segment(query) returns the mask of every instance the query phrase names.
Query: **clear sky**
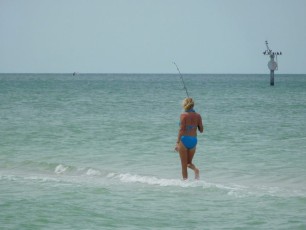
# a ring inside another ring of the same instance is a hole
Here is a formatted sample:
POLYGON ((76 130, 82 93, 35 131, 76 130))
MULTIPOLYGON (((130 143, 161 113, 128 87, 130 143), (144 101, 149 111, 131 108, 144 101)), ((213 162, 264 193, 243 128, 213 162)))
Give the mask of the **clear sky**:
POLYGON ((283 55, 278 57, 279 68, 278 73, 306 73, 306 0, 0 0, 0 73, 21 73, 25 72, 38 73, 70 73, 75 71, 82 73, 177 73, 173 61, 177 63, 183 73, 269 73, 267 65, 269 58, 261 53, 266 49, 265 40, 269 41, 270 48, 274 51, 282 51, 283 55))

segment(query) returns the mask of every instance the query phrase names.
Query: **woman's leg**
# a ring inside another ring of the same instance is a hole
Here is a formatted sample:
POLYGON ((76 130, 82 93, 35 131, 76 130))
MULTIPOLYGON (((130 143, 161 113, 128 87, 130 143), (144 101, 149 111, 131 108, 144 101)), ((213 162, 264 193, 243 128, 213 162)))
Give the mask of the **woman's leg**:
POLYGON ((192 149, 187 151, 187 167, 191 169, 195 172, 195 179, 199 179, 199 169, 197 168, 196 167, 192 162, 192 160, 195 154, 196 150, 196 148, 194 148, 192 149))
POLYGON ((182 142, 180 142, 179 147, 179 151, 181 162, 182 172, 182 176, 184 180, 188 179, 187 164, 188 166, 188 151, 185 146, 184 146, 182 142))

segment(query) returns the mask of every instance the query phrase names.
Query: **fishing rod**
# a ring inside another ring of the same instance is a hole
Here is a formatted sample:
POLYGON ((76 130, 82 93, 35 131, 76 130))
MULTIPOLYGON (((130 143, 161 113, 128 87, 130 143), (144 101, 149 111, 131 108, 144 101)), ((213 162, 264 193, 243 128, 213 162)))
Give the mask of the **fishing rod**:
POLYGON ((180 77, 181 80, 187 95, 187 98, 189 98, 189 94, 188 93, 187 88, 184 82, 183 77, 176 63, 174 61, 173 63, 176 67, 179 73, 180 77))

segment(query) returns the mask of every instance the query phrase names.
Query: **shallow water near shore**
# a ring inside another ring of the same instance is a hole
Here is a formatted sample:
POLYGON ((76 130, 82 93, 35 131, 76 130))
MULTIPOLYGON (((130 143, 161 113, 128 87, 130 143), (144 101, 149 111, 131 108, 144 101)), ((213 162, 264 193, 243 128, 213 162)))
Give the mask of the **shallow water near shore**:
POLYGON ((0 109, 1 113, 0 166, 0 224, 3 229, 167 229, 175 228, 212 229, 306 229, 306 118, 306 75, 275 75, 275 87, 269 87, 269 75, 184 75, 185 84, 196 103, 195 110, 202 115, 205 131, 198 136, 198 144, 194 162, 201 171, 201 180, 194 180, 194 174, 189 170, 189 181, 182 181, 179 156, 173 150, 177 135, 181 103, 185 96, 185 92, 177 75, 165 74, 82 74, 75 76, 64 74, 0 74, 0 109))

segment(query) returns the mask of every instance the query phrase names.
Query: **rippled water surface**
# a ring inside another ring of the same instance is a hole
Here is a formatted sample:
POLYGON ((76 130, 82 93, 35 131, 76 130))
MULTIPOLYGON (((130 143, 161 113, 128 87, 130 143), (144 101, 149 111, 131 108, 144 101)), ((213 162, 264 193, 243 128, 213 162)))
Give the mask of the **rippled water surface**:
POLYGON ((275 87, 269 87, 269 75, 183 75, 189 92, 196 102, 195 110, 202 114, 205 130, 198 138, 199 142, 194 162, 201 170, 201 181, 194 181, 192 171, 188 181, 181 181, 179 156, 173 150, 177 134, 181 101, 186 97, 178 75, 84 74, 74 76, 62 74, 0 74, 0 133, 0 224, 5 229, 169 229, 173 228, 214 229, 306 229, 306 183, 306 75, 275 75, 275 87))

